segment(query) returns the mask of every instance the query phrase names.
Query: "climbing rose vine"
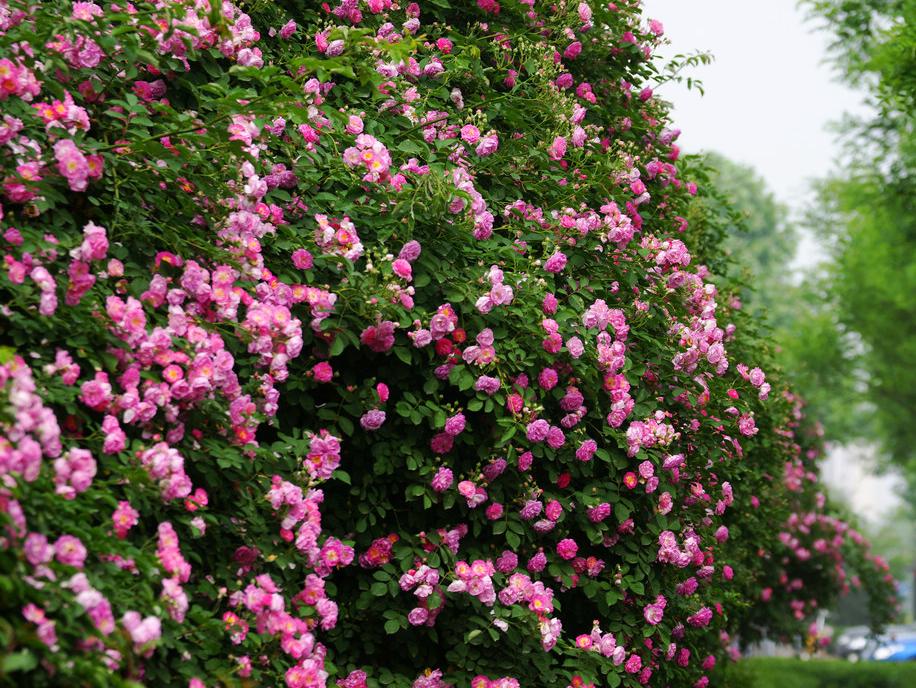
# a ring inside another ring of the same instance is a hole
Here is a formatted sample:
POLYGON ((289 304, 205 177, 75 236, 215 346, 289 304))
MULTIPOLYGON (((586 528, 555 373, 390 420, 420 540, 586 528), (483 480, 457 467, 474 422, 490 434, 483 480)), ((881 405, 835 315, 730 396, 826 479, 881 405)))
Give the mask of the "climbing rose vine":
POLYGON ((336 3, 181 0, 90 2, 0 0, 0 184, 3 266, 0 272, 0 678, 18 685, 375 687, 706 686, 714 666, 759 632, 798 633, 839 588, 867 587, 878 622, 892 610, 889 578, 857 532, 833 514, 817 482, 818 438, 797 400, 767 367, 766 349, 733 294, 718 247, 720 204, 697 161, 681 155, 665 103, 652 94, 662 68, 652 57, 665 32, 660 22, 642 17, 637 3, 346 0, 336 3))

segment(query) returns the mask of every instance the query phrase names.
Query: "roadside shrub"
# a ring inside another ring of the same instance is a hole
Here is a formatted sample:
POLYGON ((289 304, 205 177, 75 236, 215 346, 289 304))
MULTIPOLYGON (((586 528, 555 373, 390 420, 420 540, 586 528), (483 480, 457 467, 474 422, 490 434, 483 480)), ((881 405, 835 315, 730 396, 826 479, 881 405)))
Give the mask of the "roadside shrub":
POLYGON ((890 592, 862 538, 831 515, 816 482, 817 444, 803 426, 801 403, 762 370, 767 354, 725 280, 714 191, 696 188, 704 170, 680 156, 665 104, 651 94, 660 69, 651 59, 664 29, 632 5, 498 3, 288 2, 213 3, 197 0, 101 4, 0 2, 4 252, 0 440, 3 681, 36 685, 256 685, 321 686, 706 685, 709 669, 762 626, 793 634, 843 585, 870 585, 878 621, 889 612, 890 592))

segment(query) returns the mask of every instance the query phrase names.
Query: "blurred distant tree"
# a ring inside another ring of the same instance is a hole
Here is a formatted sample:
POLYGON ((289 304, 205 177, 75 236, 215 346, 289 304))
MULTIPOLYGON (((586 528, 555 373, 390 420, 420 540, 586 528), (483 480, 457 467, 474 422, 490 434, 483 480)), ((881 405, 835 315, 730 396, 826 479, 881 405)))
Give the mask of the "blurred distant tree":
POLYGON ((791 281, 790 266, 796 250, 797 233, 787 219, 787 209, 777 201, 763 179, 752 167, 737 163, 716 153, 708 153, 705 158, 712 169, 711 181, 740 218, 740 223, 730 223, 726 244, 727 249, 740 266, 744 266, 750 271, 746 278, 749 288, 743 292, 742 297, 748 310, 754 313, 771 309, 784 298, 781 293, 791 281))
POLYGON ((776 358, 808 405, 807 412, 825 426, 827 439, 844 443, 859 437, 870 437, 868 407, 862 393, 864 387, 863 372, 859 366, 855 352, 862 348, 855 334, 846 331, 830 304, 828 291, 829 283, 821 273, 814 273, 799 285, 791 285, 781 292, 781 299, 773 306, 775 338, 778 343, 776 358))
POLYGON ((865 397, 870 405, 879 439, 890 458, 906 472, 916 496, 916 283, 916 29, 916 0, 809 0, 805 3, 835 37, 832 46, 836 65, 846 79, 865 85, 876 117, 844 123, 847 156, 844 165, 819 186, 820 202, 811 223, 823 236, 832 253, 827 286, 840 326, 855 334, 860 343, 855 362, 865 373, 865 397))
POLYGON ((728 205, 726 245, 735 263, 732 267, 746 285, 741 294, 745 309, 755 315, 764 314, 777 342, 774 358, 792 384, 792 388, 806 399, 808 415, 824 423, 830 440, 842 441, 858 437, 863 431, 858 390, 862 388, 851 352, 856 349, 856 336, 844 334, 834 308, 825 306, 829 300, 826 277, 811 267, 800 283, 791 266, 797 249, 798 232, 789 220, 787 208, 776 200, 764 181, 753 168, 735 162, 717 153, 709 153, 704 157, 711 170, 710 180, 721 196, 717 200, 728 205))
POLYGON ((913 575, 912 562, 916 561, 916 522, 908 519, 908 514, 905 507, 901 507, 893 512, 878 525, 866 528, 866 532, 875 550, 879 552, 885 552, 890 569, 897 580, 907 580, 913 575))
POLYGON ((832 37, 831 46, 835 65, 844 79, 862 85, 875 115, 866 119, 847 118, 842 126, 845 155, 839 167, 817 186, 818 199, 805 222, 827 246, 831 258, 825 267, 811 270, 799 281, 789 270, 798 237, 783 208, 752 169, 712 153, 707 156, 715 186, 723 191, 733 221, 726 240, 737 263, 746 267, 742 299, 751 313, 766 312, 779 344, 775 358, 808 402, 810 414, 823 420, 829 439, 844 440, 860 437, 881 444, 885 455, 908 475, 911 491, 910 505, 916 510, 916 228, 916 0, 803 0, 811 14, 832 37))

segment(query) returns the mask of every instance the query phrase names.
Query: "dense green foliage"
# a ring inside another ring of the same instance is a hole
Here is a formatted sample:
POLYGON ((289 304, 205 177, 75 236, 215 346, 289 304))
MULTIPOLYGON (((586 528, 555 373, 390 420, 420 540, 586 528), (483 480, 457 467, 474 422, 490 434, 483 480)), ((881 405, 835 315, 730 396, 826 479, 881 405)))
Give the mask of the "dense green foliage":
POLYGON ((56 1, 0 3, 4 259, 0 285, 0 479, 0 664, 5 684, 252 686, 375 688, 706 685, 711 668, 761 633, 808 634, 810 619, 842 590, 866 589, 877 624, 889 618, 894 603, 885 566, 856 531, 836 516, 818 483, 819 438, 798 400, 769 368, 769 353, 726 274, 721 215, 698 194, 702 161, 681 157, 665 104, 652 95, 660 70, 651 57, 664 31, 632 2, 603 5, 432 1, 423 5, 347 0, 334 8, 300 0, 212 4, 203 0, 137 2, 126 8, 56 1))

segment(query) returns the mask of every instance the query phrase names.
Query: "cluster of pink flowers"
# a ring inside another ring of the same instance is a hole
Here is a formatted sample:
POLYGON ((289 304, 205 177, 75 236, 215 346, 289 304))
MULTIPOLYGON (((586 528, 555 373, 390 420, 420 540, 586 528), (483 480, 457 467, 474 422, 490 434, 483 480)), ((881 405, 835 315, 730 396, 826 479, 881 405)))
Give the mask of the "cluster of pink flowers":
MULTIPOLYGON (((604 300, 599 299, 587 308, 582 318, 583 325, 589 329, 599 329, 596 338, 597 358, 599 366, 604 372, 604 387, 610 398, 611 406, 605 422, 611 427, 620 427, 633 409, 635 402, 629 393, 630 385, 625 375, 620 372, 626 363, 626 341, 630 330, 624 314, 620 309, 610 309, 604 300), (613 340, 607 330, 610 326, 615 331, 613 340)), ((556 308, 551 303, 551 310, 556 308)))
POLYGON ((326 215, 318 214, 314 217, 318 225, 315 234, 315 241, 325 254, 339 255, 352 262, 358 260, 364 250, 354 224, 347 216, 339 220, 333 218, 329 219, 326 215))
POLYGON ((158 617, 150 615, 144 618, 136 611, 130 610, 123 615, 121 621, 122 625, 129 634, 134 645, 134 650, 138 655, 150 656, 156 644, 161 637, 161 621, 158 617))
POLYGON ((140 454, 140 462, 149 474, 150 478, 159 483, 162 499, 166 501, 187 497, 191 493, 193 486, 190 478, 184 470, 184 459, 177 449, 164 442, 160 442, 147 449, 140 454))
POLYGON ((514 291, 512 287, 504 283, 505 276, 502 270, 494 264, 488 271, 485 276, 490 285, 489 292, 485 295, 480 297, 475 304, 478 311, 483 314, 489 313, 494 307, 501 306, 507 306, 512 303, 514 296, 514 291))
POLYGON ((67 499, 74 499, 78 494, 86 491, 91 484, 97 470, 96 462, 88 450, 77 448, 72 448, 54 461, 56 493, 67 499))
POLYGON ((402 591, 413 593, 416 598, 417 604, 408 614, 408 622, 415 626, 424 625, 428 627, 434 626, 437 617, 444 608, 445 600, 440 583, 440 573, 437 569, 424 564, 415 569, 411 569, 402 575, 399 580, 399 586, 402 591))
POLYGON ((41 85, 33 72, 20 61, 14 61, 4 57, 0 59, 0 101, 4 101, 11 97, 17 97, 27 102, 31 102, 40 93, 41 85))
POLYGON ((665 423, 666 415, 661 411, 657 411, 644 421, 634 421, 627 427, 626 436, 628 448, 628 456, 634 456, 642 449, 657 446, 664 448, 669 446, 673 441, 677 440, 680 436, 669 423, 665 423))
MULTIPOLYGON (((313 688, 324 685, 328 675, 324 667, 326 648, 315 640, 313 629, 314 620, 308 621, 286 611, 286 598, 268 574, 261 574, 244 588, 233 593, 230 597, 230 603, 235 607, 242 607, 254 616, 258 632, 263 635, 277 637, 282 651, 296 662, 284 675, 288 688, 313 688)), ((313 606, 321 619, 322 627, 331 628, 336 624, 337 606, 325 597, 323 581, 313 574, 308 574, 304 588, 295 599, 313 606)), ((229 633, 243 639, 246 625, 240 617, 233 616, 224 619, 229 633)))
POLYGON ((85 611, 95 629, 104 636, 108 636, 116 630, 116 623, 109 600, 100 592, 93 587, 85 574, 81 572, 73 576, 62 585, 72 592, 78 605, 85 611))
POLYGON ((15 421, 7 426, 0 421, 0 476, 19 477, 26 482, 34 482, 40 473, 42 457, 55 458, 61 454, 61 431, 55 415, 42 401, 38 393, 31 370, 22 358, 16 356, 10 361, 0 365, 0 396, 10 408, 10 417, 15 421))
POLYGON ((393 321, 388 320, 379 322, 375 325, 370 325, 361 332, 359 341, 371 350, 378 353, 383 353, 389 350, 394 346, 395 340, 395 334, 398 324, 393 321))
POLYGON ((54 144, 53 148, 58 171, 66 180, 71 190, 79 192, 86 190, 90 178, 97 178, 101 176, 101 169, 98 163, 91 165, 88 158, 71 139, 61 139, 54 144))
POLYGON ((139 512, 127 501, 121 500, 112 515, 113 528, 116 535, 119 539, 124 539, 131 528, 135 526, 139 520, 139 512))
POLYGON ((358 560, 361 567, 369 569, 381 567, 391 561, 393 546, 400 539, 398 535, 393 533, 385 537, 381 537, 374 540, 366 550, 360 555, 358 560))
POLYGON ((323 497, 321 490, 311 490, 304 495, 301 487, 285 480, 274 474, 267 498, 274 511, 279 511, 285 507, 289 507, 281 521, 280 534, 287 542, 295 539, 295 544, 298 550, 308 555, 310 560, 317 559, 320 550, 317 543, 321 532, 321 517, 319 507, 323 497), (297 533, 294 536, 293 527, 302 523, 297 533))
POLYGON ((459 494, 465 498, 468 508, 473 509, 485 503, 488 498, 488 493, 484 487, 476 484, 470 480, 465 480, 458 483, 457 489, 459 494))
POLYGON ((411 684, 412 688, 454 688, 452 685, 444 681, 441 669, 428 669, 411 684))
POLYGON ((758 397, 762 400, 766 400, 771 390, 771 385, 766 380, 766 376, 763 370, 758 367, 753 368, 749 370, 745 364, 738 364, 736 367, 737 372, 746 380, 759 389, 758 397))
POLYGON ((627 651, 624 645, 619 644, 615 635, 611 633, 603 633, 599 624, 596 620, 590 634, 581 634, 575 638, 575 646, 579 649, 598 653, 607 658, 611 658, 616 666, 622 665, 627 656, 627 651))
POLYGON ((59 648, 57 644, 58 640, 56 632, 56 625, 54 621, 48 618, 44 609, 32 603, 28 603, 23 609, 23 617, 28 621, 36 625, 36 635, 40 641, 53 651, 57 651, 59 648))
POLYGON ((163 589, 160 597, 173 620, 183 622, 189 606, 188 598, 181 585, 190 579, 191 567, 182 555, 177 534, 170 522, 161 522, 158 527, 158 542, 156 554, 161 566, 171 576, 163 579, 163 589))
POLYGON ((659 536, 659 547, 657 558, 659 562, 672 564, 680 568, 684 568, 692 564, 699 566, 704 562, 704 555, 700 547, 699 538, 694 534, 688 534, 684 539, 683 550, 678 543, 676 535, 670 531, 663 531, 659 536))
POLYGON ((318 480, 327 480, 340 464, 340 439, 332 435, 326 430, 322 429, 317 435, 310 435, 309 444, 309 452, 305 459, 305 466, 311 476, 318 480))
POLYGON ((343 158, 345 164, 354 168, 358 167, 364 169, 365 173, 362 179, 367 182, 380 182, 388 179, 392 160, 388 149, 376 138, 368 134, 359 134, 356 138, 356 145, 349 147, 344 151, 343 158))
MULTIPOLYGON (((149 328, 143 303, 133 298, 107 297, 106 312, 112 322, 112 332, 131 346, 131 352, 117 351, 124 371, 117 381, 124 391, 116 396, 104 372, 82 386, 84 404, 96 410, 103 410, 129 424, 149 426, 160 413, 171 419, 179 417, 178 408, 201 403, 217 390, 228 401, 235 440, 241 444, 253 442, 258 422, 254 412, 259 410, 269 416, 274 415, 279 394, 273 383, 286 378, 288 362, 299 354, 302 344, 300 321, 291 317, 288 307, 297 297, 289 288, 260 291, 261 300, 255 300, 233 284, 238 274, 230 267, 220 266, 211 273, 193 261, 185 261, 171 254, 161 254, 161 264, 184 268, 177 287, 169 289, 171 278, 155 274, 142 298, 154 308, 167 306, 170 310, 168 327, 149 328), (244 394, 233 368, 235 363, 220 335, 193 324, 196 317, 237 319, 239 303, 247 303, 247 315, 241 326, 252 335, 249 348, 270 371, 258 388, 262 402, 257 406, 248 394, 244 394), (161 368, 162 380, 159 384, 141 377, 141 372, 161 368), (277 301, 287 299, 287 306, 277 301)), ((174 421, 168 440, 173 443, 184 435, 183 423, 174 421)), ((120 431, 114 419, 106 431, 117 435, 120 431)), ((307 300, 306 289, 298 297, 301 301, 307 300)))
POLYGON ((733 332, 734 326, 729 326, 724 330, 718 326, 715 315, 717 290, 713 284, 704 283, 703 279, 707 274, 705 268, 700 268, 696 274, 676 271, 668 277, 668 288, 685 287, 692 290, 688 299, 688 303, 693 316, 689 324, 675 323, 670 331, 679 338, 679 343, 685 350, 676 354, 672 360, 675 369, 691 373, 695 371, 701 359, 705 359, 718 376, 724 375, 728 369, 729 363, 724 343, 729 333, 733 332))
POLYGON ((476 560, 470 564, 464 561, 459 561, 455 564, 454 573, 456 579, 449 584, 447 591, 453 593, 466 593, 476 598, 485 605, 492 606, 496 600, 496 592, 492 577, 495 572, 495 567, 491 561, 476 560))
POLYGON ((467 346, 462 352, 462 358, 466 363, 480 366, 484 366, 493 362, 496 357, 496 350, 494 346, 494 332, 489 328, 484 328, 476 337, 476 345, 467 346))
POLYGON ((510 677, 506 677, 491 679, 483 675, 479 675, 470 680, 470 688, 520 688, 520 684, 517 679, 510 677))
POLYGON ((474 185, 472 175, 463 167, 457 165, 452 172, 452 181, 455 187, 471 198, 469 208, 466 200, 461 196, 455 196, 449 206, 450 213, 457 214, 464 212, 467 208, 473 222, 473 236, 479 240, 489 239, 492 234, 494 222, 494 217, 488 209, 483 197, 474 185))

